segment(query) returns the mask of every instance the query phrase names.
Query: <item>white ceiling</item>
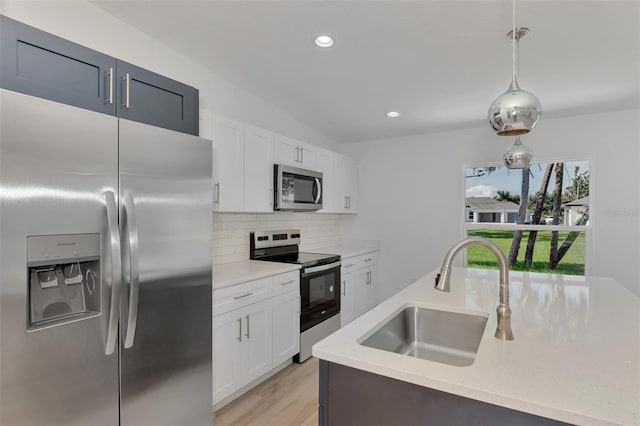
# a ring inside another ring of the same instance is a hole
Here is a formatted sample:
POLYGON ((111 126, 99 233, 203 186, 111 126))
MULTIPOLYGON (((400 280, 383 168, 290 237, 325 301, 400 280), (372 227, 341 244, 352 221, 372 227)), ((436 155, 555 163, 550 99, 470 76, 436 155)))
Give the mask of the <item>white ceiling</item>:
MULTIPOLYGON (((93 1, 99 7, 208 67, 215 73, 263 98, 313 128, 340 142, 353 142, 482 125, 491 102, 508 87, 511 71, 511 47, 505 37, 511 26, 511 1, 150 1, 93 1), (313 45, 314 35, 329 33, 335 38, 334 48, 320 50, 313 45), (398 119, 388 119, 385 114, 393 109, 402 113, 398 119)), ((636 107, 640 106, 640 1, 536 1, 517 2, 517 23, 532 30, 521 43, 520 81, 522 88, 534 92, 542 102, 545 118, 636 107)))

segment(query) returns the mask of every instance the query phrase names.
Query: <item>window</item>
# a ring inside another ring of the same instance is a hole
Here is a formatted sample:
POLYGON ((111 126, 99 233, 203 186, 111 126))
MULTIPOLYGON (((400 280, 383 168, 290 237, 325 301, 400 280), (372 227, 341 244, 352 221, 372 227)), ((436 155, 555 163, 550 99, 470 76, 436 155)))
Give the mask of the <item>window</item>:
MULTIPOLYGON (((467 236, 477 236, 490 239, 503 250, 512 270, 519 270, 577 275, 589 274, 589 238, 591 229, 589 216, 590 200, 590 166, 588 161, 536 162, 527 170, 511 170, 499 165, 481 165, 465 167, 464 229, 467 236)), ((467 267, 498 269, 498 263, 494 256, 483 247, 470 247, 467 252, 467 267)))

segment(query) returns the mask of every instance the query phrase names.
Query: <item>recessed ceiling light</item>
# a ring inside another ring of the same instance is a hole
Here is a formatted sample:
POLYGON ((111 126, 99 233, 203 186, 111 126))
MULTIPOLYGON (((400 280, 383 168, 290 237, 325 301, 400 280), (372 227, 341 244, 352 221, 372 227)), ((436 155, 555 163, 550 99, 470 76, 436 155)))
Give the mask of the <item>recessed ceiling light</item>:
POLYGON ((393 118, 399 117, 400 113, 395 111, 390 111, 392 112, 388 112, 387 115, 388 117, 393 118))
POLYGON ((334 41, 331 36, 327 35, 320 35, 315 38, 315 44, 319 47, 331 47, 334 43, 334 41))

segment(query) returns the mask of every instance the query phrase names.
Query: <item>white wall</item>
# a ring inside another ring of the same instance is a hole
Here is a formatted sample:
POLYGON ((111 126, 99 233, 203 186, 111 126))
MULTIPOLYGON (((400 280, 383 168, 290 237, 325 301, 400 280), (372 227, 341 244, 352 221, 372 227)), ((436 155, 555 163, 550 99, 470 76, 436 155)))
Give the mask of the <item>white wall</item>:
MULTIPOLYGON (((0 0, 0 13, 17 20, 64 38, 193 86, 200 90, 200 105, 202 117, 202 109, 215 112, 282 134, 336 151, 337 144, 330 138, 313 130, 309 127, 240 87, 234 85, 194 61, 108 14, 101 9, 83 0, 67 1, 12 1, 0 0)), ((208 47, 203 43, 203 50, 208 47)), ((211 137, 207 133, 203 137, 211 137)))
MULTIPOLYGON (((390 296, 411 282, 440 265, 448 248, 463 236, 461 224, 462 216, 463 166, 480 162, 492 162, 501 159, 503 151, 513 143, 513 138, 495 136, 487 127, 344 145, 343 152, 360 159, 359 216, 342 218, 344 238, 368 238, 381 240, 384 254, 380 259, 380 300, 390 296)), ((592 251, 592 275, 610 276, 635 293, 640 294, 640 120, 640 110, 625 111, 543 120, 530 136, 523 137, 523 142, 534 148, 536 161, 583 159, 591 159, 591 222, 593 226, 592 251)))
POLYGON ((301 249, 307 251, 316 249, 339 246, 341 242, 340 233, 340 215, 334 214, 312 213, 276 212, 269 214, 250 214, 216 213, 213 217, 213 263, 218 264, 245 260, 249 260, 249 233, 258 230, 281 229, 301 229, 301 249))

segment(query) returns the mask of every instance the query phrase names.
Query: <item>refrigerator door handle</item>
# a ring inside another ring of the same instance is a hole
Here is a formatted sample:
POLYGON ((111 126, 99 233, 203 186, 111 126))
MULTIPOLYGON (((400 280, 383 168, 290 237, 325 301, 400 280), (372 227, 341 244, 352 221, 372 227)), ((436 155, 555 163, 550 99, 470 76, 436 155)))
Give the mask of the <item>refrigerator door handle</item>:
POLYGON ((127 238, 129 246, 129 259, 130 265, 129 270, 130 274, 129 279, 130 284, 129 289, 129 302, 127 318, 127 325, 125 334, 124 345, 125 348, 132 348, 134 341, 137 321, 138 311, 139 283, 139 246, 135 210, 133 197, 131 193, 127 191, 124 196, 124 208, 126 215, 127 227, 127 238))
POLYGON ((109 241, 111 261, 111 300, 110 304, 105 349, 105 355, 110 355, 114 353, 117 339, 119 310, 119 304, 122 279, 120 239, 118 224, 118 214, 114 192, 105 190, 104 195, 106 204, 107 216, 107 222, 109 234, 109 241))

